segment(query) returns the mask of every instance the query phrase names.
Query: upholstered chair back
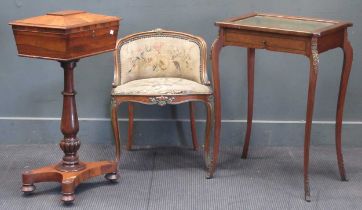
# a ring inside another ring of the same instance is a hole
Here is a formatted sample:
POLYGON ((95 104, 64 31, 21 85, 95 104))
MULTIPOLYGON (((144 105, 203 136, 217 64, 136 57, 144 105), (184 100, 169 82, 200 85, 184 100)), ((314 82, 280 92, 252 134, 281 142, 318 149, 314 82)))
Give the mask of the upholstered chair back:
POLYGON ((117 42, 115 54, 115 63, 114 86, 121 85, 134 80, 150 78, 154 78, 171 77, 187 79, 203 84, 208 83, 206 69, 207 51, 205 42, 202 38, 189 34, 171 31, 166 31, 161 29, 157 29, 152 31, 144 32, 133 34, 121 39, 117 42))

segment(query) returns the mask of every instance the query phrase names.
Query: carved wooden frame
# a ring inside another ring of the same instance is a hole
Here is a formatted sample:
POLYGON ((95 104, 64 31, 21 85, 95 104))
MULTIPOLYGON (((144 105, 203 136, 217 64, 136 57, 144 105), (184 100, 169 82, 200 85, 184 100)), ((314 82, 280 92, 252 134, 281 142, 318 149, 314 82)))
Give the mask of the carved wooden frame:
MULTIPOLYGON (((119 106, 123 103, 128 102, 128 108, 129 119, 128 128, 128 141, 127 148, 129 151, 132 147, 133 137, 133 124, 134 110, 133 103, 139 103, 147 105, 157 105, 161 106, 170 105, 175 105, 188 102, 190 110, 190 120, 194 150, 197 150, 198 145, 197 141, 194 114, 194 109, 193 102, 203 102, 206 107, 207 115, 205 133, 205 143, 204 148, 205 160, 208 171, 206 178, 212 178, 216 165, 215 158, 210 156, 210 136, 214 118, 214 98, 212 93, 209 94, 186 94, 168 95, 170 94, 162 95, 112 95, 111 104, 111 118, 116 150, 116 161, 119 162, 121 153, 121 140, 119 132, 119 128, 117 111, 119 106)), ((119 52, 120 46, 133 40, 139 39, 141 37, 163 36, 167 37, 169 36, 189 40, 196 43, 200 48, 200 78, 201 84, 209 86, 210 84, 207 75, 207 46, 205 41, 200 37, 185 33, 172 31, 168 31, 161 29, 155 29, 155 30, 133 34, 125 37, 117 41, 117 42, 114 54, 114 80, 112 84, 113 88, 114 88, 121 84, 120 75, 121 71, 119 61, 120 56, 119 52)), ((214 145, 213 151, 215 151, 215 147, 219 145, 214 145)))
POLYGON ((164 30, 159 28, 154 30, 145 32, 141 32, 129 35, 125 37, 120 39, 117 41, 114 53, 114 77, 112 85, 115 87, 121 84, 121 78, 120 59, 119 61, 120 55, 119 50, 121 46, 131 41, 143 38, 162 36, 167 37, 173 37, 187 40, 191 41, 195 43, 199 46, 200 50, 200 78, 201 84, 206 85, 210 85, 210 81, 208 80, 207 73, 207 45, 204 39, 198 36, 193 35, 181 32, 172 31, 164 30))

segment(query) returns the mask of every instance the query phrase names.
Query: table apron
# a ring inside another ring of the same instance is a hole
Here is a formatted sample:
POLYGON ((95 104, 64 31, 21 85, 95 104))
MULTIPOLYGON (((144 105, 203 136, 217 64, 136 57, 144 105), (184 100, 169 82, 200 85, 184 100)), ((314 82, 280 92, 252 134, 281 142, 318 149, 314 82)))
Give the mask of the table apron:
POLYGON ((343 30, 339 30, 333 33, 330 33, 319 38, 318 39, 318 52, 320 53, 336 48, 342 48, 344 43, 346 29, 341 29, 343 30))
MULTIPOLYGON (((289 35, 268 33, 236 29, 223 29, 223 42, 225 46, 238 46, 248 48, 264 49, 272 51, 284 52, 288 53, 299 54, 309 56, 311 51, 311 41, 312 37, 306 37, 289 35)), ((343 29, 317 38, 318 48, 318 52, 320 53, 336 48, 343 46, 345 29, 343 29)))
POLYGON ((244 30, 226 29, 224 32, 224 41, 225 45, 229 45, 238 46, 249 48, 265 49, 273 51, 278 51, 298 54, 302 54, 307 55, 309 51, 310 47, 310 43, 311 37, 299 37, 287 35, 276 34, 261 32, 257 32, 244 30))

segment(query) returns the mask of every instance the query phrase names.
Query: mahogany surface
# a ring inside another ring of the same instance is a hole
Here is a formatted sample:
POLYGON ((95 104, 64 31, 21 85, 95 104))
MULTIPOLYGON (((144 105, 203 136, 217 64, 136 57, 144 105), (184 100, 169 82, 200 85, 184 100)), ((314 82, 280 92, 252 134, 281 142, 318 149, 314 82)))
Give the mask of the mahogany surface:
POLYGON ((116 161, 99 161, 97 162, 86 162, 82 163, 84 169, 77 171, 58 171, 58 165, 52 165, 32 170, 26 171, 22 174, 22 180, 23 184, 21 190, 27 194, 32 192, 36 189, 34 185, 35 183, 44 182, 57 182, 61 183, 62 193, 61 201, 69 203, 74 201, 75 197, 74 193, 75 189, 80 183, 85 181, 90 178, 105 174, 107 179, 113 182, 119 177, 116 173, 118 165, 116 161), (115 177, 111 176, 115 175, 115 177))
POLYGON ((49 13, 45 15, 21 20, 12 21, 11 23, 18 50, 19 56, 31 57, 63 61, 67 61, 81 58, 113 50, 116 42, 120 18, 111 16, 107 16, 84 12, 85 11, 61 11, 59 12, 49 13))
POLYGON ((303 17, 286 16, 273 14, 265 14, 251 13, 243 16, 230 18, 216 23, 219 28, 219 34, 213 44, 211 52, 215 102, 215 126, 214 134, 215 142, 219 142, 221 123, 221 103, 219 73, 219 56, 221 49, 225 46, 238 46, 247 48, 248 84, 248 103, 247 126, 242 156, 243 159, 247 157, 251 134, 253 110, 254 80, 255 49, 263 49, 274 51, 305 55, 310 61, 310 67, 306 117, 304 147, 304 178, 305 200, 310 202, 309 174, 308 176, 309 162, 309 152, 312 122, 313 112, 318 71, 319 58, 319 54, 335 48, 342 48, 344 55, 344 59, 338 98, 336 118, 336 146, 338 165, 341 178, 344 182, 347 180, 344 167, 343 160, 341 138, 343 111, 349 75, 350 74, 353 57, 353 50, 348 38, 347 30, 353 23, 333 20, 325 20, 303 17))
POLYGON ((54 60, 59 61, 64 72, 63 106, 60 129, 64 136, 59 145, 64 153, 61 163, 23 172, 23 185, 21 189, 25 193, 33 192, 35 189, 34 183, 55 181, 61 183, 62 187, 62 196, 61 200, 67 203, 73 202, 75 198, 74 193, 76 187, 82 182, 93 177, 105 174, 105 178, 111 181, 116 181, 118 178, 118 161, 80 162, 77 152, 81 146, 80 141, 77 137, 79 126, 75 97, 76 94, 74 80, 74 69, 80 58, 108 51, 113 50, 115 45, 118 31, 119 18, 88 13, 81 11, 62 11, 40 16, 11 22, 19 54, 21 56, 54 60), (112 35, 108 32, 113 29, 112 35))

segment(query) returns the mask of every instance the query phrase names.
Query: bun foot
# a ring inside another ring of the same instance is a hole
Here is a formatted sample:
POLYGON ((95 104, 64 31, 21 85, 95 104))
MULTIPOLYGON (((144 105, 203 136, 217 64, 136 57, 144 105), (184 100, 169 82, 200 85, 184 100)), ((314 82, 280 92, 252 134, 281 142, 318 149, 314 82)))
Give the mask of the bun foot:
POLYGON ((23 184, 22 188, 21 186, 21 190, 24 194, 28 195, 26 194, 31 194, 34 190, 35 192, 36 187, 32 184, 23 184))
POLYGON ((114 183, 118 182, 119 177, 120 177, 119 173, 115 172, 116 173, 108 173, 105 175, 105 179, 106 179, 111 182, 114 183))
POLYGON ((62 201, 66 204, 72 204, 74 202, 75 198, 75 197, 74 193, 69 193, 69 194, 67 193, 63 193, 62 198, 61 196, 61 201, 62 201))

